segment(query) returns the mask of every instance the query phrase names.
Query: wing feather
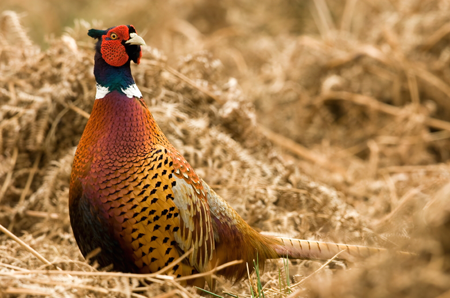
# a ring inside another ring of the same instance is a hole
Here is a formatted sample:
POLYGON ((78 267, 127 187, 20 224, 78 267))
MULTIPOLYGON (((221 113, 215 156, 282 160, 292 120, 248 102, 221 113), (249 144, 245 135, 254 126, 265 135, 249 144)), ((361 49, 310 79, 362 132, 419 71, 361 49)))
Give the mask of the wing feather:
POLYGON ((175 239, 183 251, 187 251, 194 246, 194 251, 190 258, 190 264, 196 268, 199 272, 203 271, 211 259, 215 247, 209 207, 201 181, 194 171, 181 155, 172 148, 168 153, 172 158, 175 178, 176 183, 172 188, 174 195, 174 202, 180 212, 180 231, 174 233, 175 239))

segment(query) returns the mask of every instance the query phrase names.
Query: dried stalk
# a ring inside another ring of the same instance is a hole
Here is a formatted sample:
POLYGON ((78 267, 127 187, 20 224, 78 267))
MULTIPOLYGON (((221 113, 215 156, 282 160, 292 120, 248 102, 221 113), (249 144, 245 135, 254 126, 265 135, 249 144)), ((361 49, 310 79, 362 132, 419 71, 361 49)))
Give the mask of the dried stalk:
POLYGON ((36 251, 23 241, 12 233, 7 229, 1 225, 0 226, 0 231, 1 231, 9 237, 15 241, 32 254, 41 261, 47 265, 52 265, 51 263, 36 251))
POLYGON ((291 140, 268 129, 261 126, 258 126, 259 129, 266 137, 277 145, 299 156, 300 157, 313 162, 326 169, 333 172, 337 172, 345 176, 346 170, 338 165, 335 164, 326 158, 316 153, 311 151, 303 146, 291 140))
MULTIPOLYGON (((374 98, 368 96, 346 92, 340 92, 330 91, 320 96, 322 100, 345 100, 350 101, 357 104, 367 106, 375 110, 381 111, 387 114, 394 116, 398 116, 403 115, 402 109, 380 102, 374 98)), ((429 126, 437 129, 441 129, 445 130, 450 131, 450 124, 449 122, 429 117, 425 117, 424 123, 429 126)))
MULTIPOLYGON (((13 173, 14 168, 17 160, 18 153, 18 149, 16 146, 13 151, 11 166, 11 168, 8 172, 4 181, 1 189, 0 190, 0 202, 1 202, 6 191, 11 181, 13 173)), ((1 131, 0 129, 0 133, 1 135, 1 131)))

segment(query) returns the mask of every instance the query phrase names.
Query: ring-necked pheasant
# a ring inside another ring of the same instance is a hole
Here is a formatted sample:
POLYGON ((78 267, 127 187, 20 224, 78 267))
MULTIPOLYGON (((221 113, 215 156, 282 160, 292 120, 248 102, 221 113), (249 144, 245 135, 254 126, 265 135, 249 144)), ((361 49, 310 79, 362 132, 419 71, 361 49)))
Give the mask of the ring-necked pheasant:
MULTIPOLYGON (((246 262, 252 262, 257 256, 262 264, 266 259, 283 257, 328 259, 343 249, 342 258, 370 254, 378 249, 357 246, 275 237, 260 234, 253 229, 219 196, 198 176, 189 164, 169 142, 158 126, 147 107, 133 79, 130 68, 130 62, 140 63, 141 46, 145 44, 132 25, 122 25, 104 30, 90 29, 88 35, 97 39, 94 72, 97 83, 97 93, 93 109, 76 152, 71 176, 69 206, 71 223, 76 240, 84 257, 99 246, 102 250, 96 258, 101 266, 112 264, 117 271, 143 273, 154 272, 167 265, 194 246, 194 251, 187 260, 173 267, 171 274, 181 276, 207 271, 218 265, 234 260, 245 260, 241 264, 222 270, 219 274, 238 280, 246 275, 246 262)), ((197 284, 204 285, 204 280, 197 280, 197 284)))

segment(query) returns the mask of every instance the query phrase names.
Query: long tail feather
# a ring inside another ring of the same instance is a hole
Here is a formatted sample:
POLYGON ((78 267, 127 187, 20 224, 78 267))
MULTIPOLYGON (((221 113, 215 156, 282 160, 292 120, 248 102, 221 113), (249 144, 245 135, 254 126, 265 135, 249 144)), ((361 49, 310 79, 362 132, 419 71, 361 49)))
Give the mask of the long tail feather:
POLYGON ((355 261, 356 259, 365 258, 375 254, 386 250, 387 249, 356 245, 340 244, 336 243, 297 239, 281 237, 273 237, 282 243, 273 246, 273 249, 278 253, 279 257, 286 257, 298 259, 329 259, 340 253, 337 259, 343 259, 349 261, 355 261))

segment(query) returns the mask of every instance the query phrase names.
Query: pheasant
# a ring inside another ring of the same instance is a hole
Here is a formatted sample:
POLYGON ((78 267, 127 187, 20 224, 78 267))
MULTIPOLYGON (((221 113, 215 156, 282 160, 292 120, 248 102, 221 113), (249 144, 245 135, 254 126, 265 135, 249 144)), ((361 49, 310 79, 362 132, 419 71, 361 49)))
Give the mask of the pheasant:
MULTIPOLYGON (((169 274, 179 277, 208 271, 219 265, 235 260, 244 260, 241 264, 226 268, 217 273, 237 281, 247 274, 245 262, 251 262, 257 258, 262 265, 266 259, 285 257, 294 258, 327 259, 344 250, 340 257, 345 259, 372 254, 379 249, 357 246, 277 237, 260 234, 248 225, 232 208, 203 181, 180 153, 172 146, 155 121, 133 79, 130 68, 131 61, 139 64, 142 55, 141 48, 145 43, 132 25, 121 25, 104 30, 91 29, 87 34, 96 40, 94 73, 98 85, 93 109, 78 146, 74 159, 70 182, 69 205, 71 225, 78 245, 84 257, 96 248, 102 248, 96 259, 101 266, 113 265, 115 271, 142 273, 155 272, 171 263, 193 247, 190 256, 172 268, 169 274)), ((205 279, 200 278, 192 282, 204 287, 205 279)), ((213 281, 208 277, 208 283, 212 286, 213 281)))

